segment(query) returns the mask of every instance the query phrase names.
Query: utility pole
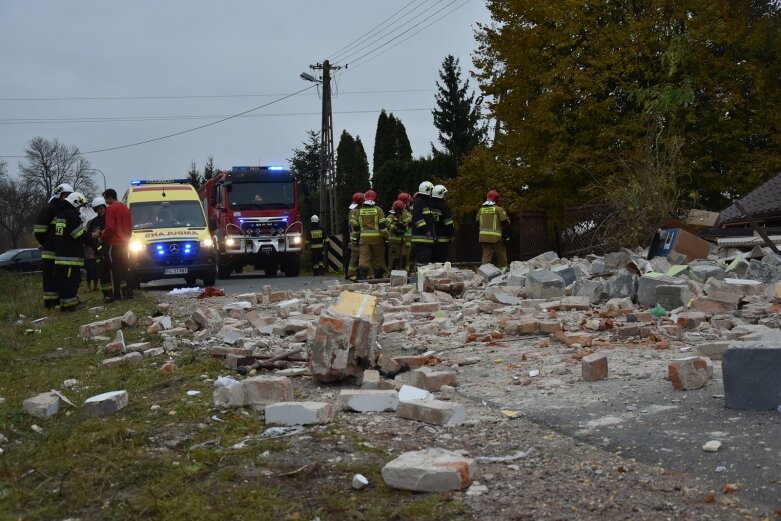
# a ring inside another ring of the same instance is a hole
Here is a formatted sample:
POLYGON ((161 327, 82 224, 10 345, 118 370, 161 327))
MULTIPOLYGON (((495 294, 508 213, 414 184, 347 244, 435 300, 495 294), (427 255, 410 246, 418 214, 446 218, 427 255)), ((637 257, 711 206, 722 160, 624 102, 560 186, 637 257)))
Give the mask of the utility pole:
POLYGON ((326 226, 327 231, 331 234, 337 234, 339 227, 337 221, 336 192, 334 150, 331 96, 331 70, 339 70, 341 66, 333 67, 327 59, 309 67, 313 70, 322 70, 322 114, 321 137, 320 184, 320 212, 321 220, 326 226))

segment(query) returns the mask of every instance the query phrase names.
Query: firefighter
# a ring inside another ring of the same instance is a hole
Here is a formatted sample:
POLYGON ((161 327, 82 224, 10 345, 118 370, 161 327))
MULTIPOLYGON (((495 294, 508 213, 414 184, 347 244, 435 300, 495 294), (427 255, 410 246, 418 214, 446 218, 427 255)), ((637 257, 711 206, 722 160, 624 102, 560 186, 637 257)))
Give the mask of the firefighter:
POLYGON ((403 237, 401 259, 401 269, 405 269, 409 271, 408 265, 411 258, 412 243, 411 228, 411 204, 412 200, 409 194, 405 192, 401 192, 396 199, 404 204, 404 209, 402 212, 402 221, 404 222, 406 229, 403 237))
MULTIPOLYGON (((352 202, 349 207, 349 211, 347 219, 347 235, 349 235, 349 247, 350 252, 349 263, 346 275, 347 279, 353 281, 357 280, 357 271, 359 260, 359 241, 360 233, 354 230, 352 224, 353 220, 364 201, 364 194, 360 192, 353 193, 352 202)), ((344 244, 348 244, 345 240, 344 244)))
POLYGON ((64 199, 73 192, 73 188, 66 182, 57 186, 47 204, 38 214, 33 229, 34 235, 40 246, 43 266, 42 271, 43 300, 45 308, 54 309, 58 304, 59 299, 58 286, 58 280, 55 274, 55 256, 53 243, 54 237, 54 221, 58 212, 65 203, 64 199))
POLYGON ((418 192, 415 194, 411 222, 412 231, 411 234, 416 266, 428 264, 432 261, 433 246, 435 238, 434 219, 431 209, 431 194, 434 186, 430 181, 425 181, 419 184, 418 192))
POLYGON ((500 194, 494 190, 490 190, 487 194, 485 201, 478 211, 477 219, 479 224, 479 241, 482 247, 482 264, 491 263, 495 253, 497 260, 497 267, 502 268, 507 265, 507 256, 505 243, 509 241, 509 219, 505 210, 499 206, 500 194))
POLYGON ((91 204, 92 208, 98 215, 87 223, 87 232, 88 236, 87 240, 91 242, 92 246, 95 250, 95 256, 97 263, 100 289, 103 294, 104 300, 110 299, 113 294, 113 288, 110 263, 107 257, 107 250, 100 239, 100 235, 105 227, 106 200, 99 196, 94 198, 91 204))
POLYGON ((310 219, 309 238, 309 246, 310 250, 313 275, 324 275, 325 273, 323 254, 324 244, 324 235, 323 230, 320 226, 318 215, 312 215, 310 219))
POLYGON ((80 216, 79 209, 87 204, 86 198, 80 192, 73 192, 65 198, 65 204, 62 204, 54 219, 54 236, 53 241, 55 257, 55 274, 59 282, 58 295, 61 311, 72 311, 78 308, 80 304, 77 294, 81 279, 81 270, 84 265, 84 251, 85 229, 80 216))
POLYGON ((407 222, 405 222, 403 213, 405 209, 405 204, 399 200, 394 201, 386 221, 386 225, 388 240, 388 263, 389 269, 393 270, 406 269, 406 263, 403 255, 403 243, 405 234, 408 227, 407 222))
POLYGON ((359 232, 359 255, 357 280, 366 280, 371 266, 374 278, 382 278, 385 274, 384 245, 385 225, 386 225, 384 212, 376 205, 377 193, 369 189, 364 195, 364 204, 354 212, 351 221, 352 229, 359 232))
POLYGON ((433 249, 433 261, 443 263, 449 261, 449 255, 450 243, 454 233, 454 227, 452 213, 445 201, 445 195, 448 191, 444 185, 438 184, 432 189, 432 212, 435 217, 435 236, 436 238, 433 249))
POLYGON ((105 227, 100 236, 107 250, 106 258, 109 261, 113 284, 113 294, 107 301, 116 301, 122 298, 132 298, 132 293, 128 285, 128 244, 132 231, 131 217, 128 207, 117 200, 117 192, 113 189, 108 189, 102 194, 108 206, 105 215, 105 227))

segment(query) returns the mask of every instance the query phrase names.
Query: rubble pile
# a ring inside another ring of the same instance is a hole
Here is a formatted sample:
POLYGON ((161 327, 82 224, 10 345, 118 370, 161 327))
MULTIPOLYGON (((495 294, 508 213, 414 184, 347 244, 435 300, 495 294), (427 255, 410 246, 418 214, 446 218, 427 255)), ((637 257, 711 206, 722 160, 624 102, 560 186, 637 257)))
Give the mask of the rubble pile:
MULTIPOLYGON (((218 408, 244 407, 263 412, 266 423, 281 425, 324 424, 341 415, 377 413, 441 427, 454 427, 469 420, 458 390, 463 367, 482 362, 484 357, 459 355, 462 346, 477 346, 490 353, 517 341, 562 356, 561 375, 579 368, 580 381, 592 386, 612 377, 607 368, 615 350, 624 347, 668 354, 667 373, 656 376, 674 389, 687 390, 706 386, 713 376, 714 362, 723 360, 726 405, 737 408, 775 408, 781 380, 766 368, 781 366, 781 257, 771 253, 747 260, 741 255, 672 265, 664 258, 645 259, 642 251, 624 251, 564 260, 551 251, 501 270, 488 263, 475 271, 434 264, 420 269, 409 282, 406 272, 393 271, 389 283, 342 283, 334 279, 322 287, 295 292, 277 291, 266 285, 261 292, 199 300, 183 297, 159 307, 159 316, 139 318, 127 315, 80 326, 80 336, 103 343, 101 351, 106 357, 99 366, 105 369, 159 357, 161 371, 176 372, 176 358, 181 350, 195 350, 223 360, 226 375, 214 380, 213 403, 218 408), (314 379, 320 393, 316 400, 295 400, 296 377, 314 379), (122 327, 145 327, 145 341, 126 345, 122 327), (670 350, 677 345, 696 349, 696 356, 683 356, 670 350)), ((470 485, 476 462, 437 448, 414 454, 407 452, 381 471, 389 485, 416 490, 460 490, 470 485)), ((104 393, 85 403, 85 415, 111 415, 129 403, 126 391, 104 393)), ((59 396, 45 392, 24 402, 28 413, 45 418, 58 413, 59 396)), ((539 368, 512 377, 514 385, 532 385, 539 368)))

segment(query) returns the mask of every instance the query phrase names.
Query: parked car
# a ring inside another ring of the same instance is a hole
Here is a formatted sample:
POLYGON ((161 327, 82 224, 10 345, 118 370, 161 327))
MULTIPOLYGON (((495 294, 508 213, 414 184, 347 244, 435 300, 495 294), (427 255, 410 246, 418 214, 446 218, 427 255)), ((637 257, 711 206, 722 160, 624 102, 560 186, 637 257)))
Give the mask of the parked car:
POLYGON ((6 251, 0 255, 0 270, 4 271, 23 272, 33 272, 42 271, 42 267, 41 250, 34 248, 26 248, 22 249, 11 249, 6 251))

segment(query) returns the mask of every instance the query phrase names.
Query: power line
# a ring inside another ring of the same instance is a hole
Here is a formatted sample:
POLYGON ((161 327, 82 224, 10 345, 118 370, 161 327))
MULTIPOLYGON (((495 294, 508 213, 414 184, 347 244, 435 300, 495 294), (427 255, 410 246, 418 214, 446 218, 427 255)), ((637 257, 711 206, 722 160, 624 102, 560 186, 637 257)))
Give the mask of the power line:
MULTIPOLYGON (((399 17, 390 24, 374 32, 364 39, 360 44, 352 46, 341 53, 334 57, 334 61, 345 62, 351 56, 357 53, 363 52, 368 46, 394 32, 415 20, 417 18, 425 14, 432 6, 426 7, 428 2, 424 1, 399 17), (422 9, 422 12, 416 12, 422 9)), ((444 0, 435 0, 435 4, 444 0)))
MULTIPOLYGON (((432 18, 460 0, 452 0, 446 5, 422 20, 391 39, 366 52, 354 60, 356 62, 360 62, 360 60, 376 52, 399 38, 417 27, 428 20, 432 18)), ((453 12, 466 4, 471 0, 467 0, 450 12, 453 12)), ((402 41, 402 42, 409 38, 409 37, 402 41)), ((426 29, 424 28, 420 30, 426 29)))
MULTIPOLYGON (((204 99, 227 98, 238 98, 271 97, 284 96, 284 93, 276 93, 272 94, 238 94, 216 95, 196 95, 146 96, 116 96, 94 97, 51 97, 29 98, 0 98, 0 102, 35 101, 105 101, 128 100, 153 100, 158 99, 162 100, 179 99, 204 99)), ((401 89, 397 90, 377 90, 355 91, 345 91, 341 94, 376 94, 393 93, 416 92, 430 92, 432 89, 401 89)))
MULTIPOLYGON (((77 123, 102 123, 125 122, 164 121, 169 121, 203 119, 227 119, 227 115, 189 115, 167 116, 129 116, 95 117, 55 118, 0 119, 0 125, 44 124, 77 123)), ((244 114, 237 118, 258 118, 292 116, 309 116, 322 114, 319 112, 288 112, 284 113, 244 114)), ((369 110, 356 110, 334 111, 335 114, 352 114, 377 113, 376 109, 369 110)), ((394 112, 403 112, 426 111, 432 110, 432 107, 424 108, 393 109, 394 112)))
POLYGON ((363 40, 365 36, 369 35, 373 31, 379 28, 384 25, 387 21, 394 17, 399 13, 403 11, 412 4, 418 1, 426 1, 424 0, 411 0, 411 1, 378 24, 370 29, 365 33, 346 45, 330 55, 326 58, 330 61, 334 61, 336 56, 345 51, 351 48, 355 45, 363 40))
MULTIPOLYGON (((129 148, 162 140, 192 132, 200 129, 218 124, 244 115, 284 100, 306 91, 314 87, 316 85, 310 85, 300 90, 266 103, 212 122, 188 129, 162 136, 141 141, 129 144, 88 151, 80 153, 84 155, 129 148)), ((0 156, 0 157, 17 158, 22 158, 26 156, 0 156)))

